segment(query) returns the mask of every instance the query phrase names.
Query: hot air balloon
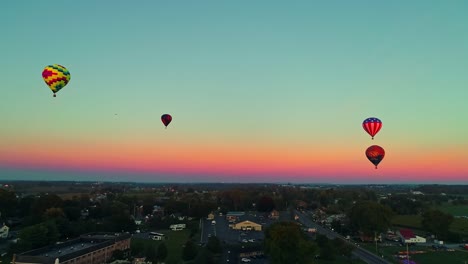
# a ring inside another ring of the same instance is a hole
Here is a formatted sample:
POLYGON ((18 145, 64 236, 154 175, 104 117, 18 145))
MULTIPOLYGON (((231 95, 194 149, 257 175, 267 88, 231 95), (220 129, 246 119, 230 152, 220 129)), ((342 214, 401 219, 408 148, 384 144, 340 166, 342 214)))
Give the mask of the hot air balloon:
POLYGON ((374 117, 370 117, 370 118, 365 119, 362 124, 364 130, 374 139, 374 137, 379 131, 382 127, 382 123, 379 119, 374 117))
POLYGON ((365 153, 368 159, 375 165, 375 169, 377 169, 377 165, 382 161, 385 155, 385 152, 383 148, 377 145, 373 145, 368 148, 367 149, 365 153))
POLYGON ((62 89, 64 87, 65 87, 70 80, 70 72, 63 66, 57 64, 53 64, 45 67, 42 73, 42 76, 44 80, 54 94, 53 96, 56 97, 56 93, 62 89))
POLYGON ((167 129, 167 127, 170 123, 172 120, 172 119, 171 115, 167 114, 164 114, 161 116, 161 120, 165 126, 167 129))

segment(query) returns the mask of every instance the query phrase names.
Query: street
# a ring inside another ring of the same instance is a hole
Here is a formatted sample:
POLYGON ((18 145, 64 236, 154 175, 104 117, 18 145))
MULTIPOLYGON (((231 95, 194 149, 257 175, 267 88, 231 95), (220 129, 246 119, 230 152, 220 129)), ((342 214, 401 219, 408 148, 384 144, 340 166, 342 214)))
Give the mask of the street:
MULTIPOLYGON (((296 210, 295 211, 296 215, 299 217, 298 221, 306 227, 311 228, 316 228, 318 234, 319 233, 325 235, 330 239, 339 238, 343 240, 348 243, 354 245, 339 234, 331 230, 325 228, 321 226, 310 220, 308 216, 296 210)), ((358 247, 357 246, 353 252, 353 255, 370 264, 390 264, 392 263, 372 253, 365 249, 358 247)))

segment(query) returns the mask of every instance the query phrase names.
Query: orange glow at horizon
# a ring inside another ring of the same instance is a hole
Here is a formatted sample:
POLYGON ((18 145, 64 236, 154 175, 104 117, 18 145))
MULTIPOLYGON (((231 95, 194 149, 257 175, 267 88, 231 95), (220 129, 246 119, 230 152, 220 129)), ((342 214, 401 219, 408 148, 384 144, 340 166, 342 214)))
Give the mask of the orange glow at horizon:
POLYGON ((256 175, 260 178, 273 174, 289 175, 295 179, 305 180, 311 175, 320 175, 341 180, 351 180, 358 175, 362 178, 374 179, 378 175, 387 180, 414 180, 437 180, 440 175, 450 175, 449 180, 465 180, 468 173, 468 168, 459 162, 460 158, 467 155, 460 150, 447 149, 434 156, 434 152, 422 152, 417 149, 409 149, 403 152, 397 150, 389 151, 377 170, 366 158, 363 151, 352 147, 346 148, 326 147, 309 148, 277 144, 272 146, 258 144, 252 145, 239 143, 187 144, 182 141, 178 144, 163 144, 159 146, 142 141, 128 142, 76 142, 71 146, 57 140, 53 142, 43 142, 39 143, 25 142, 14 147, 3 147, 0 153, 0 165, 24 168, 70 169, 160 173, 202 173, 228 175, 256 175))

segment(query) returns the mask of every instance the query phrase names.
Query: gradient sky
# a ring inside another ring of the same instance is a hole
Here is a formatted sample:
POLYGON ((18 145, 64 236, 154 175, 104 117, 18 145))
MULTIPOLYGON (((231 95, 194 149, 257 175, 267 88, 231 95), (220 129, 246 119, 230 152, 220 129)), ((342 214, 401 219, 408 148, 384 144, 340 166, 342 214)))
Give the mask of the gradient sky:
POLYGON ((94 180, 260 182, 445 182, 468 183, 468 1, 461 1, 275 1, 136 1, 42 1, 5 1, 0 4, 0 91, 0 179, 94 180), (54 97, 42 79, 41 71, 48 64, 62 64, 70 70, 71 82, 54 97), (386 156, 376 171, 364 155, 365 149, 374 143, 386 149, 386 156), (361 127, 362 120, 372 116, 382 119, 383 127, 373 142, 361 127), (159 119, 164 112, 173 115, 172 122, 166 130, 159 119))

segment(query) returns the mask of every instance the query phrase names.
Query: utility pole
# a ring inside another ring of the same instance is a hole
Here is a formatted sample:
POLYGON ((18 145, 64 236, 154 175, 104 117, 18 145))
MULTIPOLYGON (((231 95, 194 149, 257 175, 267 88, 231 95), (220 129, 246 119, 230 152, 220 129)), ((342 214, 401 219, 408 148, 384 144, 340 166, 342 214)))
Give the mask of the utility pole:
POLYGON ((409 255, 408 243, 406 243, 407 253, 407 263, 410 264, 409 255))

